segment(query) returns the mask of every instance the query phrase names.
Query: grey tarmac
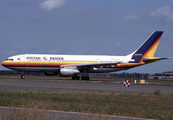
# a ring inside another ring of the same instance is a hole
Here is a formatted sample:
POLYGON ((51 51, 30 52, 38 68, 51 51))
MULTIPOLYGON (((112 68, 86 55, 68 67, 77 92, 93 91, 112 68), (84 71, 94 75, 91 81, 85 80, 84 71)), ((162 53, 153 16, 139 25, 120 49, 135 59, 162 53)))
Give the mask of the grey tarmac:
MULTIPOLYGON (((37 90, 44 91, 83 91, 96 92, 94 91, 110 92, 121 93, 123 84, 117 83, 101 83, 93 81, 84 81, 58 80, 57 81, 51 80, 47 80, 29 79, 0 79, 0 89, 19 90, 29 90, 33 91, 37 90)), ((159 85, 141 84, 131 84, 130 87, 125 87, 123 88, 124 93, 134 93, 138 92, 147 93, 153 93, 157 90, 160 90, 161 93, 173 93, 173 86, 169 85, 159 85)))

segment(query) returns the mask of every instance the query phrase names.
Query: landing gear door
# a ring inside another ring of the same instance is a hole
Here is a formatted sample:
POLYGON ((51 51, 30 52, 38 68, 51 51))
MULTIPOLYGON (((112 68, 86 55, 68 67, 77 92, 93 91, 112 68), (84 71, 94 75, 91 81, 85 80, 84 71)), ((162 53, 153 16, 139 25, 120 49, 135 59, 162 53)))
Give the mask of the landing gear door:
POLYGON ((20 58, 20 64, 25 64, 25 57, 23 56, 21 57, 20 58))

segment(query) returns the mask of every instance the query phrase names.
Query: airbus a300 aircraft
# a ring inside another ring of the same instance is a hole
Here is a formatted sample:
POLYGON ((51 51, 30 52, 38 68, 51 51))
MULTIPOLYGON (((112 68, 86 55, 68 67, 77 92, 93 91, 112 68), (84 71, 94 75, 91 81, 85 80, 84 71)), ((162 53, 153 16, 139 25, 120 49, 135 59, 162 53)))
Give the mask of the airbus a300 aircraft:
POLYGON ((114 56, 92 55, 67 55, 35 54, 26 54, 18 55, 10 57, 1 63, 3 66, 13 70, 21 71, 21 78, 24 79, 25 77, 23 73, 26 71, 29 72, 44 72, 45 75, 53 75, 68 76, 72 76, 73 81, 74 79, 79 80, 80 78, 79 73, 83 73, 81 80, 88 80, 90 79, 87 73, 99 73, 114 72, 122 70, 127 70, 127 69, 143 65, 161 60, 165 59, 169 59, 170 58, 166 58, 154 57, 155 52, 160 41, 163 31, 154 31, 149 37, 137 50, 130 54, 125 56, 114 56))

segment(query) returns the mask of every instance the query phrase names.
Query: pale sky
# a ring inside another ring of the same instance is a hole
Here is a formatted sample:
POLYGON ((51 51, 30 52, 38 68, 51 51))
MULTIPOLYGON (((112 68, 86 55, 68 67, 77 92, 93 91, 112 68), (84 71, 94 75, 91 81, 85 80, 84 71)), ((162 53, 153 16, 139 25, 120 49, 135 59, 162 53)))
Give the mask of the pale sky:
MULTIPOLYGON (((164 31, 163 35, 155 55, 157 57, 173 57, 173 1, 171 0, 0 0, 0 62, 11 56, 15 55, 28 53, 29 54, 52 54, 97 55, 126 55, 137 49, 149 36, 154 31, 164 31)), ((169 59, 124 71, 121 72, 134 72, 155 73, 169 71, 173 71, 173 59, 169 59)), ((2 66, 0 66, 0 70, 7 70, 2 66)))

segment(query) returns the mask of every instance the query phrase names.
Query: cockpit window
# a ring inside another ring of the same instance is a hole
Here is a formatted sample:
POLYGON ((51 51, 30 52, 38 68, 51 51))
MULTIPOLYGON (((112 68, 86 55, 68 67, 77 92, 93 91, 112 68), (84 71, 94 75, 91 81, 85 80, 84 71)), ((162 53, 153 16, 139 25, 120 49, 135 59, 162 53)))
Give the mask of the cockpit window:
POLYGON ((13 61, 13 59, 6 59, 6 61, 13 61))

